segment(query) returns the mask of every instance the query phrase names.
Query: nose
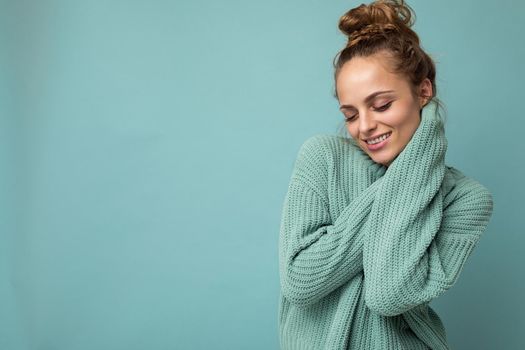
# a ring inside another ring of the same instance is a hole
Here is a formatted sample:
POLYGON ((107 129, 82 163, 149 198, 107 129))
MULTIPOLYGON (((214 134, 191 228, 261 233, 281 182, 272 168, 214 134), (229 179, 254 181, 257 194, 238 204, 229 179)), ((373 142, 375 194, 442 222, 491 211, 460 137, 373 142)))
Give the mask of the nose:
POLYGON ((368 135, 372 134, 372 131, 376 128, 377 124, 376 122, 370 114, 366 113, 362 113, 359 117, 359 130, 362 135, 368 135))

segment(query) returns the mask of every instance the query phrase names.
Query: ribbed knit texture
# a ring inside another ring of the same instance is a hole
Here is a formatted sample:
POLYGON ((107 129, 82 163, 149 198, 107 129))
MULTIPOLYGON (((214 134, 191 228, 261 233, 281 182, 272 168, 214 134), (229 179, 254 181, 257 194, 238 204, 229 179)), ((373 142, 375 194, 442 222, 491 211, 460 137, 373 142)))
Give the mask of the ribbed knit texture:
POLYGON ((420 124, 410 141, 389 167, 376 163, 354 143, 345 142, 342 136, 320 134, 310 137, 301 147, 296 160, 283 207, 279 241, 279 265, 281 289, 279 307, 280 346, 282 350, 381 349, 448 349, 445 330, 440 318, 428 304, 454 285, 466 261, 489 222, 493 208, 492 194, 483 185, 444 163, 447 144, 442 121, 436 117, 436 104, 432 102, 424 106, 420 124))

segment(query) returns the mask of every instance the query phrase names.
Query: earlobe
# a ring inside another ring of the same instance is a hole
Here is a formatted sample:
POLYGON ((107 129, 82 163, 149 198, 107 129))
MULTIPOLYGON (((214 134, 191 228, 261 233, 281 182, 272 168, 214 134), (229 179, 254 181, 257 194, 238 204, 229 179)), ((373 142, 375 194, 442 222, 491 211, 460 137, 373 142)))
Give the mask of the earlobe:
POLYGON ((426 97, 422 97, 421 99, 420 108, 423 108, 428 102, 428 97, 424 96, 426 97))

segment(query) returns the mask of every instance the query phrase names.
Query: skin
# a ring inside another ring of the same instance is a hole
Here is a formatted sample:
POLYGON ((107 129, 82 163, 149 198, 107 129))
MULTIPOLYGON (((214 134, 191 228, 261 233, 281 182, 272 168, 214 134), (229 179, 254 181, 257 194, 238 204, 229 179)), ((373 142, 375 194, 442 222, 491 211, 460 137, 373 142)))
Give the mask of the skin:
POLYGON ((415 89, 419 96, 414 96, 407 77, 392 73, 386 69, 388 62, 382 52, 367 57, 354 57, 343 65, 336 79, 336 86, 340 109, 344 114, 347 129, 350 135, 369 156, 374 161, 388 167, 402 151, 408 143, 418 127, 421 119, 420 111, 432 95, 432 85, 428 77, 415 89), (378 150, 370 150, 364 139, 383 134, 388 132, 392 132, 385 146, 378 150), (392 90, 393 92, 378 95, 366 103, 365 98, 376 91, 392 90))

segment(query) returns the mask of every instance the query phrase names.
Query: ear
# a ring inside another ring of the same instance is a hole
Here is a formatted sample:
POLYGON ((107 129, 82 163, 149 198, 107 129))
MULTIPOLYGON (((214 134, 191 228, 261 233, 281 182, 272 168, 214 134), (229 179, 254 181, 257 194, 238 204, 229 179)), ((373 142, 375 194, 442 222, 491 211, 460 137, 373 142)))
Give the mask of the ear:
POLYGON ((433 94, 432 84, 430 80, 426 77, 421 83, 419 87, 419 96, 420 108, 423 108, 431 98, 433 94))

